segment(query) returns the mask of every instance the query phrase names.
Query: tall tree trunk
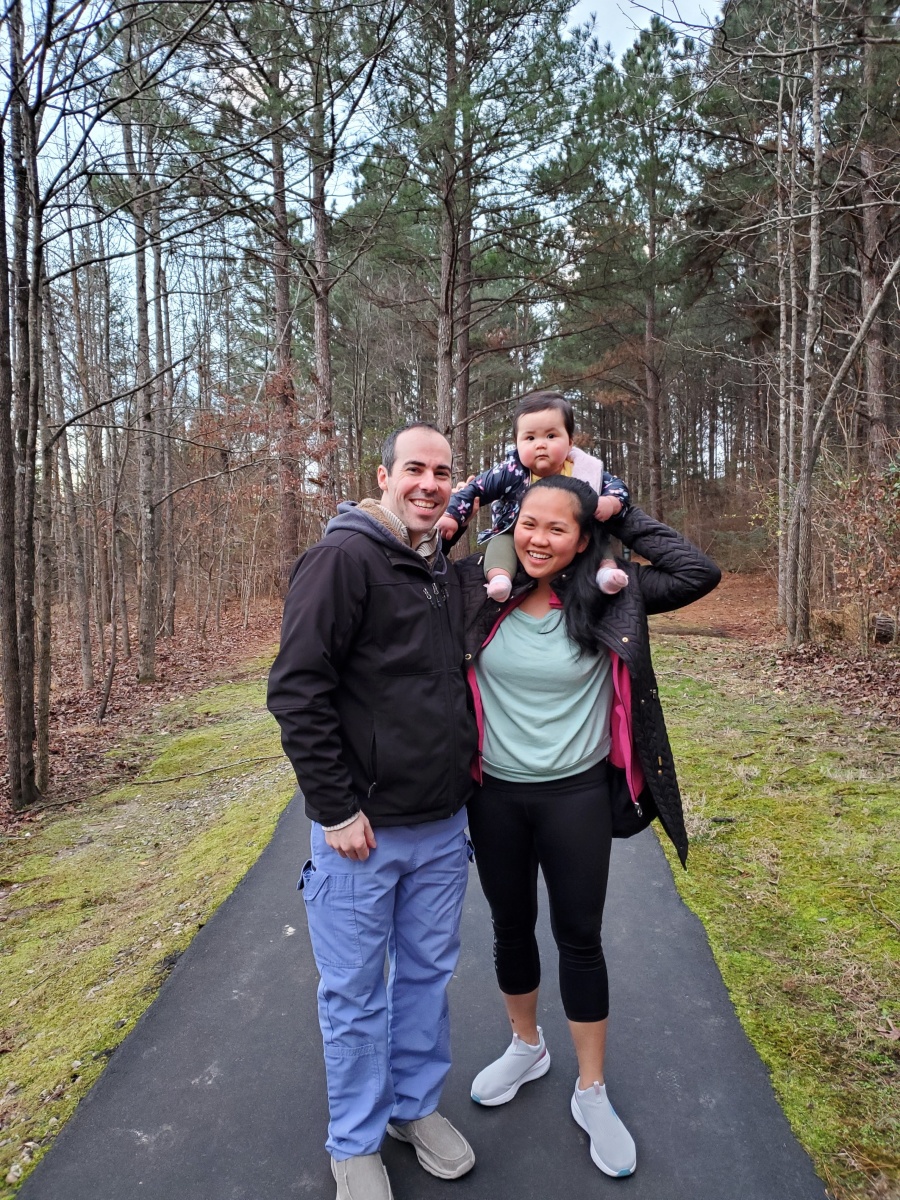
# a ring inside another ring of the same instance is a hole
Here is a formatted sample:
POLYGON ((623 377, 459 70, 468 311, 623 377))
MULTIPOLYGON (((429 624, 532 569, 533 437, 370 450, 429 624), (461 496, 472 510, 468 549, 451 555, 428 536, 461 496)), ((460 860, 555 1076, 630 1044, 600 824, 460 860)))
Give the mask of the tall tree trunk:
MULTIPOLYGON (((166 498, 162 506, 166 534, 163 548, 165 571, 165 589, 163 611, 163 635, 171 639, 175 633, 175 610, 178 579, 175 531, 175 512, 172 445, 171 435, 174 428, 175 381, 174 376, 168 289, 164 276, 163 309, 163 322, 167 368, 166 372, 164 421, 166 437, 165 442, 163 481, 163 493, 166 498)), ((121 577, 120 588, 124 600, 124 577, 121 577)))
POLYGON ((779 406, 777 550, 778 556, 777 579, 777 621, 784 626, 786 615, 787 540, 786 535, 789 501, 788 419, 790 400, 790 390, 788 381, 789 333, 789 314, 786 252, 784 230, 785 208, 785 169, 783 116, 785 73, 785 60, 781 59, 779 74, 777 178, 777 208, 776 245, 779 299, 779 329, 777 369, 779 406))
MULTIPOLYGON (((20 782, 23 806, 31 803, 39 796, 35 779, 34 745, 36 734, 34 703, 35 663, 34 624, 35 566, 34 524, 36 495, 37 397, 33 376, 35 358, 41 351, 30 342, 34 319, 29 251, 30 217, 35 214, 37 197, 30 194, 29 163, 33 153, 34 130, 27 102, 23 56, 24 24, 21 4, 15 3, 10 16, 13 86, 10 117, 11 136, 10 151, 15 202, 13 219, 14 349, 14 370, 16 471, 15 506, 16 573, 16 606, 18 641, 20 701, 20 782)), ((40 246, 40 231, 31 230, 32 245, 40 246)))
POLYGON ((439 234, 439 254, 440 262, 437 307, 436 380, 436 425, 448 439, 452 438, 454 382, 453 377, 454 313, 458 263, 458 225, 456 143, 456 123, 458 107, 457 86, 458 68, 455 0, 444 0, 445 38, 445 74, 446 102, 444 114, 441 178, 441 218, 439 234))
POLYGON ((649 511, 658 521, 663 519, 661 455, 661 385, 656 323, 657 316, 656 305, 655 261, 656 251, 656 231, 655 216, 651 213, 648 230, 649 285, 645 300, 645 326, 644 349, 645 371, 645 407, 647 423, 647 450, 649 485, 649 511))
POLYGON ((7 534, 0 538, 0 691, 3 697, 6 732, 6 748, 12 809, 19 812, 31 798, 23 790, 21 751, 21 696, 17 625, 15 543, 7 532, 16 528, 15 497, 15 466, 12 430, 13 404, 13 382, 11 352, 10 301, 5 186, 6 143, 0 129, 0 526, 7 534))
MULTIPOLYGON (((63 430, 58 440, 59 448, 58 458, 73 567, 81 660, 82 686, 85 691, 92 689, 94 685, 90 620, 90 607, 83 545, 79 529, 75 492, 68 443, 67 431, 63 430)), ((52 380, 53 408, 57 422, 61 426, 65 420, 62 374, 52 295, 45 282, 45 302, 47 346, 52 380)))
MULTIPOLYGON (((147 278, 147 250, 148 244, 146 179, 135 152, 132 107, 128 106, 122 123, 123 141, 131 194, 130 206, 135 238, 134 258, 137 347, 137 386, 139 454, 138 485, 139 526, 138 537, 139 576, 138 647, 138 682, 152 682, 156 676, 157 580, 155 481, 156 427, 150 352, 150 329, 147 278)), ((146 136, 152 138, 152 131, 148 129, 146 136)))
POLYGON ((279 580, 282 593, 286 592, 292 567, 299 550, 299 533, 296 399, 292 350, 292 315, 290 295, 290 240, 286 198, 283 135, 280 128, 271 134, 273 174, 274 271, 275 373, 272 384, 278 421, 279 495, 279 580))
POLYGON ((46 792, 50 782, 50 715, 53 567, 55 552, 53 540, 52 498, 55 469, 55 457, 46 405, 43 373, 39 366, 38 379, 41 446, 41 474, 37 498, 38 508, 38 531, 36 592, 37 596, 36 712, 36 786, 41 793, 46 792))
MULTIPOLYGON (((876 191, 877 159, 873 141, 875 135, 870 105, 874 102, 876 48, 866 43, 863 47, 863 83, 867 108, 860 154, 863 246, 860 266, 862 314, 868 311, 878 290, 878 268, 883 241, 882 210, 876 191)), ((874 472, 883 472, 890 458, 890 434, 887 409, 888 391, 885 351, 881 323, 877 319, 872 322, 865 344, 865 370, 868 416, 867 442, 869 465, 874 472)), ((866 29, 871 32, 873 23, 871 13, 866 12, 866 29)))
POLYGON ((816 347, 818 340, 822 299, 820 285, 821 261, 821 230, 823 141, 822 126, 822 72, 818 0, 812 0, 812 69, 811 82, 813 157, 813 168, 808 195, 810 210, 809 239, 809 267, 807 283, 807 308, 804 339, 803 378, 799 469, 797 487, 793 497, 788 554, 787 622, 789 643, 795 645, 808 641, 810 629, 810 594, 812 547, 811 500, 815 456, 813 452, 816 400, 816 347))
MULTIPOLYGON (((322 93, 325 62, 318 62, 314 69, 314 102, 311 116, 312 134, 312 193, 310 206, 313 230, 313 283, 316 422, 317 429, 315 456, 318 464, 322 530, 335 511, 339 492, 338 461, 334 437, 333 390, 330 332, 330 298, 332 283, 330 275, 329 234, 326 189, 333 156, 326 145, 325 111, 322 93)), ((312 25, 317 31, 320 53, 325 53, 316 16, 312 25)))
MULTIPOLYGON (((168 288, 163 257, 160 200, 152 135, 148 144, 149 221, 153 263, 153 301, 156 389, 160 398, 155 411, 157 437, 155 493, 166 496, 171 490, 171 458, 170 417, 173 402, 171 392, 173 380, 168 323, 168 288)), ((174 636, 174 534, 168 505, 154 504, 154 541, 160 552, 163 596, 159 624, 165 637, 174 636)))
MULTIPOLYGON (((456 379, 452 444, 454 477, 459 481, 467 478, 469 454, 469 394, 471 369, 470 350, 470 330, 472 311, 472 221, 471 166, 466 134, 464 126, 464 160, 461 175, 461 203, 459 239, 459 277, 458 298, 455 318, 456 340, 456 379)), ((474 527, 469 528, 454 548, 451 557, 460 558, 471 552, 474 527)))

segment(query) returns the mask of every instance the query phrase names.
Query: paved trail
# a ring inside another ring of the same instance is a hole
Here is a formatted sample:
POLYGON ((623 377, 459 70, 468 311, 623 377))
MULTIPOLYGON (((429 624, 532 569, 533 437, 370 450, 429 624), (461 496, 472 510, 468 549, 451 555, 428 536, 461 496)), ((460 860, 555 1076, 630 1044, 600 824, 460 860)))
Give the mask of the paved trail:
MULTIPOLYGON (((470 1078, 509 1041, 492 972, 488 914, 473 868, 466 904, 463 953, 452 993, 454 1067, 440 1108, 468 1135, 477 1153, 476 1168, 460 1182, 441 1182, 420 1171, 409 1148, 387 1139, 384 1152, 397 1200, 569 1200, 620 1195, 628 1200, 825 1200, 825 1192, 775 1100, 764 1068, 738 1024, 699 923, 680 902, 656 839, 649 831, 614 847, 605 937, 611 978, 612 1014, 608 1069, 611 1096, 638 1143, 638 1170, 630 1180, 609 1180, 591 1165, 584 1136, 568 1113, 576 1066, 559 1004, 550 934, 544 913, 540 935, 546 970, 542 1022, 554 1062, 547 1077, 525 1087, 511 1105, 483 1110, 468 1100, 470 1078)), ((19 1194, 19 1200, 281 1200, 291 1197, 333 1198, 334 1187, 323 1146, 326 1117, 321 1046, 314 1014, 316 980, 296 878, 308 852, 308 825, 295 798, 261 859, 184 954, 159 996, 19 1194)))

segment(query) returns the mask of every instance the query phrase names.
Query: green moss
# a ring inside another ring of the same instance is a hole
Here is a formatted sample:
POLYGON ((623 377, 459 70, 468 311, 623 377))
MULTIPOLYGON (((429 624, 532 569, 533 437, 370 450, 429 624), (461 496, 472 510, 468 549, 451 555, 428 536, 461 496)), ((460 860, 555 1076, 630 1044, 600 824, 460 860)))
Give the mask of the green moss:
MULTIPOLYGON (((10 1081, 0 1101, 0 1181, 20 1170, 23 1178, 99 1074, 115 1047, 136 1023, 179 954, 260 854, 295 786, 290 768, 281 756, 277 728, 264 710, 264 684, 257 671, 253 679, 216 686, 158 710, 155 733, 129 747, 146 765, 138 779, 86 802, 76 812, 51 815, 0 850, 0 872, 5 896, 0 902, 0 1023, 5 1077, 10 1081)), ((0 1184, 0 1197, 12 1195, 15 1186, 0 1184)))
POLYGON ((900 915, 896 882, 900 872, 900 808, 896 803, 898 733, 816 706, 804 706, 766 687, 764 660, 715 642, 660 637, 655 656, 691 834, 690 871, 672 870, 682 897, 705 923, 712 949, 743 1025, 771 1071, 773 1085, 796 1133, 837 1197, 900 1196, 900 1043, 891 1038, 891 1025, 900 1026, 900 915))

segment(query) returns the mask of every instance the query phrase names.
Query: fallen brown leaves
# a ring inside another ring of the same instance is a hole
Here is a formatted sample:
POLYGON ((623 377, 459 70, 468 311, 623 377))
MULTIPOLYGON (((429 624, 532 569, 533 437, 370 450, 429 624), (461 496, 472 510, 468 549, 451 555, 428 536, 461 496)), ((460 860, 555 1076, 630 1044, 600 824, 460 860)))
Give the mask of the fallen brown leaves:
MULTIPOLYGON (((141 767, 141 759, 127 748, 129 736, 149 729, 155 712, 162 704, 197 691, 238 671, 251 659, 268 651, 278 642, 281 604, 260 604, 244 630, 239 610, 223 614, 221 626, 202 639, 186 623, 173 639, 160 639, 157 646, 157 679, 151 683, 136 682, 136 658, 118 664, 105 720, 99 725, 95 718, 100 696, 99 669, 97 686, 88 693, 82 689, 75 631, 58 624, 55 631, 50 733, 51 783, 43 803, 56 806, 73 803, 132 777, 141 767), (121 754, 110 753, 122 746, 121 754)), ((16 816, 10 811, 7 774, 0 774, 0 830, 25 835, 28 825, 40 815, 40 808, 16 816)), ((5 738, 5 726, 0 708, 0 738, 5 738)))
POLYGON ((775 686, 817 697, 833 705, 845 714, 868 721, 876 720, 900 724, 900 653, 890 648, 874 648, 868 658, 848 651, 838 652, 813 645, 806 645, 793 650, 776 651, 774 669, 768 680, 775 686))
POLYGON ((728 637, 749 644, 754 658, 765 656, 771 664, 766 670, 767 681, 776 689, 803 695, 812 702, 822 701, 851 717, 900 725, 900 649, 889 646, 872 647, 869 658, 848 646, 823 647, 809 644, 790 651, 783 646, 783 633, 775 626, 776 590, 774 578, 764 572, 744 575, 725 574, 719 587, 705 598, 679 611, 653 618, 652 629, 661 633, 728 637))

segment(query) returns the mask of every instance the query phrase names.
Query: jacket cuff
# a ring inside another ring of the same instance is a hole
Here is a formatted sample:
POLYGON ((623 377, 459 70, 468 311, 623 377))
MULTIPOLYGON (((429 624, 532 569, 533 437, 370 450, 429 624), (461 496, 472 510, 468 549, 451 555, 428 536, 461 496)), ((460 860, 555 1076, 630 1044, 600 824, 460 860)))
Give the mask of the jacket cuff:
POLYGON ((361 810, 357 799, 348 803, 342 808, 332 808, 324 811, 314 806, 307 798, 305 804, 305 813, 309 819, 319 824, 326 830, 339 826, 356 818, 361 810))
POLYGON ((354 815, 339 823, 331 825, 322 825, 323 831, 327 833, 336 832, 349 826, 354 823, 362 811, 358 810, 354 815))

